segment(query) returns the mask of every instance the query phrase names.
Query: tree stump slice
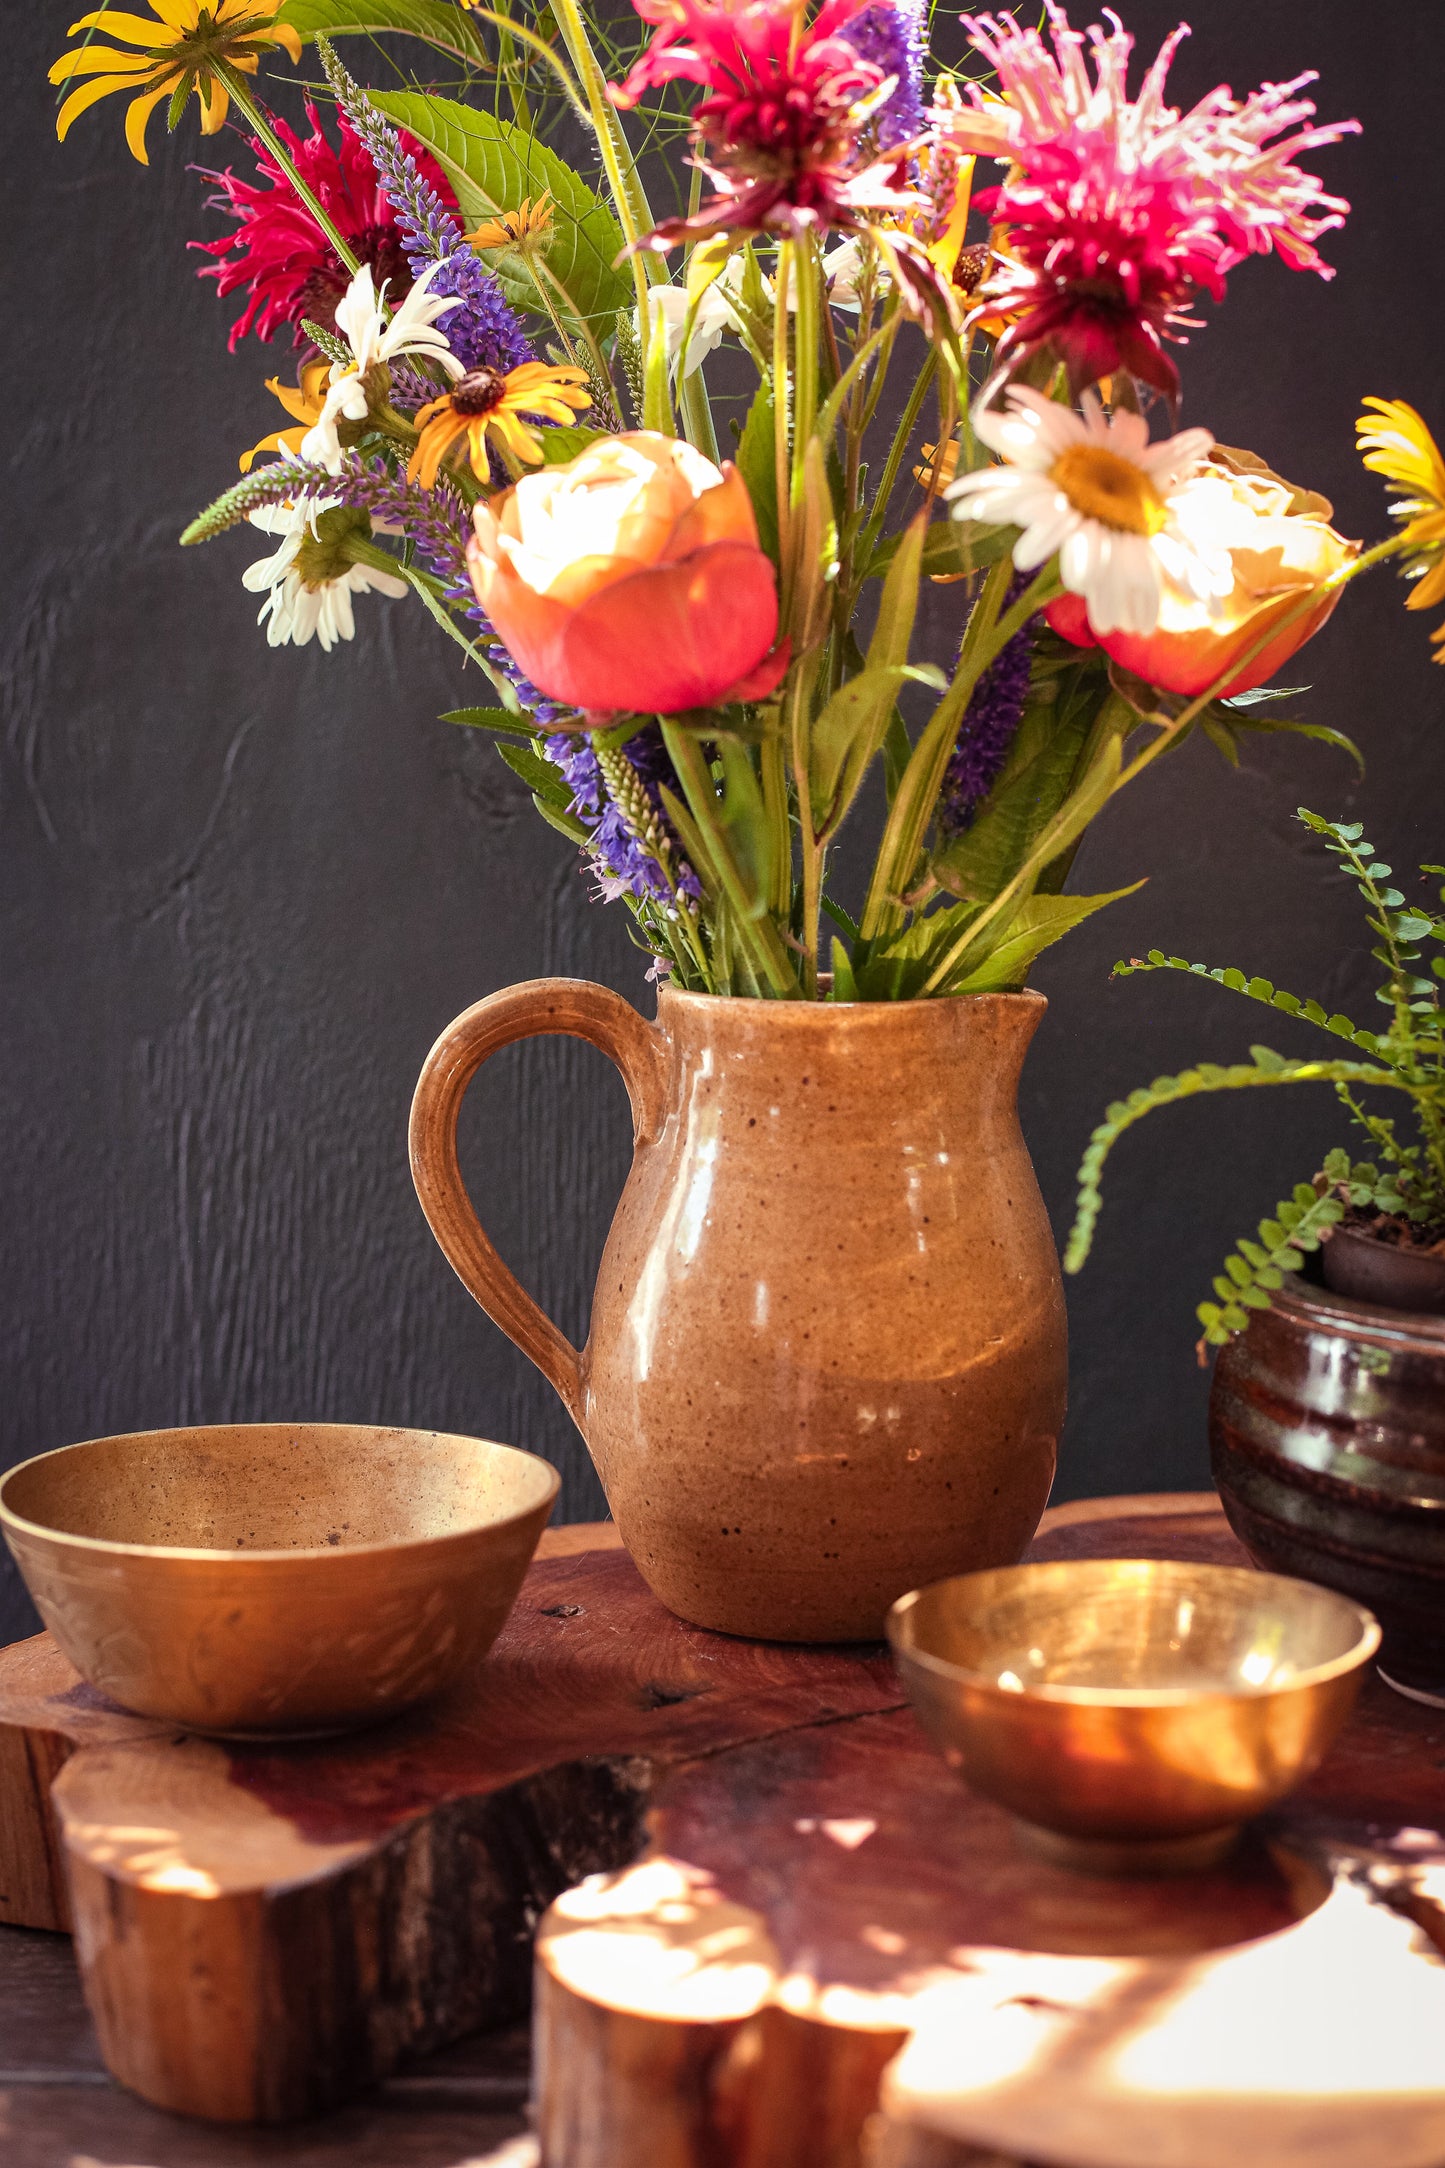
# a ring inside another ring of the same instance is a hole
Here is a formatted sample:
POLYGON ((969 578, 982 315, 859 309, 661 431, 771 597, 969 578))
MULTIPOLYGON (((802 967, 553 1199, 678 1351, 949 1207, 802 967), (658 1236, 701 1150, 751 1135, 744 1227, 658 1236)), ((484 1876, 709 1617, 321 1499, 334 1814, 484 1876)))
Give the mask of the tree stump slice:
MULTIPOLYGON (((1174 1884, 1085 1881, 1023 1857, 1002 1814, 968 1795, 921 1736, 882 1649, 806 1649, 737 1641, 682 1625, 651 1597, 624 1552, 565 1529, 549 1540, 487 1665, 449 1700, 370 1734, 281 1748, 186 1739, 91 1696, 43 1637, 0 1654, 0 1814, 7 1918, 60 1926, 70 1905, 87 1997, 115 2077, 161 2107, 223 2120, 281 2121, 344 2100, 413 2055, 517 2015, 526 2005, 535 1924, 539 2134, 546 2168, 862 2168, 867 2145, 888 2168, 991 2167, 1031 2156, 940 2105, 939 2050, 922 2087, 898 2063, 878 2115, 879 2083, 900 2049, 947 2036, 943 1999, 1015 1968, 1066 1968, 1072 1986, 1110 1967, 1153 1980, 1278 1942, 1346 1880, 1418 1971, 1436 1913, 1429 1868, 1445 1856, 1445 1721, 1378 1689, 1328 1765, 1281 1819, 1214 1875, 1174 1884), (1398 1909, 1388 1913, 1362 1891, 1372 1875, 1398 1909)), ((1047 1516, 1034 1555, 1240 1556, 1211 1496, 1093 1502, 1047 1516)))
MULTIPOLYGON (((1350 1728, 1313 1782, 1211 1874, 1166 1882, 1094 1879, 1051 1867, 1018 1849, 1007 1816, 958 1784, 904 1708, 806 1728, 675 1767, 651 1795, 648 1856, 619 1874, 595 1877, 556 1900, 537 1942, 537 2113, 543 2168, 889 2168, 1301 2168, 1435 2168, 1445 2159, 1445 1931, 1445 1716, 1405 1703, 1372 1679, 1350 1728), (1357 2102, 1329 2096, 1338 2033, 1302 2043, 1279 2102, 1261 2102, 1236 2072, 1247 2108, 1264 2116, 1268 2146, 1242 2143, 1224 2036, 1199 2084, 1226 2102, 1206 2128, 1189 2093, 1188 2027, 1153 2038, 1145 2021, 1187 1991, 1215 2016, 1237 2005, 1256 2053, 1297 1974, 1312 1982, 1314 2008, 1328 2008, 1328 1982, 1349 1974, 1351 2011, 1393 2013, 1371 2033, 1381 2078, 1357 2102), (977 2069, 960 2044, 1016 2032, 1021 2016, 1071 2043, 1053 2098, 1035 2073, 983 2103, 977 2069), (1098 2070, 1136 2037, 1166 2067, 1183 2054, 1183 2083, 1112 2153, 1123 2086, 1099 2086, 1098 2070), (1107 1983, 1129 1983, 1128 2020, 1100 2032, 1090 1999, 1107 1983)), ((1247 1564, 1212 1495, 1081 1503, 1048 1515, 1030 1556, 1176 1556, 1247 1564)))

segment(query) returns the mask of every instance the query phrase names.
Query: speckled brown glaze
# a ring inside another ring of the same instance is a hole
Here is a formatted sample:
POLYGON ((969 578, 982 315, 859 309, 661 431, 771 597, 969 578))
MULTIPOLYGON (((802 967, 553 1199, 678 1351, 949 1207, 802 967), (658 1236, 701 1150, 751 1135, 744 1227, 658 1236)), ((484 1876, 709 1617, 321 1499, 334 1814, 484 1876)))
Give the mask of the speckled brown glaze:
POLYGON ((944 1575, 1016 1561, 1033 1533, 1051 1486, 1065 1394, 1065 1320, 1054 1244, 1014 1109, 1019 1067, 1046 1003, 1032 993, 897 1004, 799 1005, 661 992, 656 1027, 604 989, 556 979, 507 990, 465 1013, 434 1048, 418 1086, 412 1133, 416 1186, 442 1248, 479 1303, 548 1374, 586 1437, 623 1538, 653 1590, 682 1618, 726 1632, 801 1642, 875 1638, 896 1596, 944 1575), (456 1173, 455 1119, 467 1081, 500 1044, 548 1030, 572 1032, 604 1047, 624 1070, 638 1126, 634 1164, 601 1262, 588 1346, 579 1356, 516 1284, 477 1225, 456 1173))
POLYGON ((1229 1521, 1258 1564, 1332 1587, 1371 1607, 1385 1629, 1380 1665, 1391 1680, 1418 1692, 1445 1694, 1445 1319, 1386 1309, 1305 1283, 1291 1283, 1219 1355, 1211 1396, 1210 1429, 1214 1475, 1229 1521))

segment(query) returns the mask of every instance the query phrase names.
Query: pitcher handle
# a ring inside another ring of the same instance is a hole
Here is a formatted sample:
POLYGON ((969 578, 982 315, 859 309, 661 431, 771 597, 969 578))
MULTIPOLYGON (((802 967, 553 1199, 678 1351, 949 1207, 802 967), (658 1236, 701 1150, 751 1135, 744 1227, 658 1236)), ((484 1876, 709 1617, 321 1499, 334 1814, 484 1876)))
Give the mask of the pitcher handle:
POLYGON ((618 994, 594 982, 555 977, 520 983, 485 997, 456 1018, 435 1043, 423 1066, 414 1095, 410 1120, 410 1159, 417 1196, 438 1244, 465 1287, 492 1320, 546 1376, 581 1430, 581 1354, 517 1281, 483 1230, 463 1183, 457 1155, 457 1124, 466 1089, 484 1062, 500 1048, 532 1036, 560 1034, 584 1039, 610 1057, 622 1074, 633 1112, 634 1148, 656 1135, 665 1111, 667 1045, 663 1034, 618 994))

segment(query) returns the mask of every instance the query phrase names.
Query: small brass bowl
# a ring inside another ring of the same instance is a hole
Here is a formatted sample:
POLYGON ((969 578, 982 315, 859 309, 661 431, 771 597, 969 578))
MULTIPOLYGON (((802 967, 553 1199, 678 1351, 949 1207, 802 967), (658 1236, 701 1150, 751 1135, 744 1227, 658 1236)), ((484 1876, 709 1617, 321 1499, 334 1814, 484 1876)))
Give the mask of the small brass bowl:
POLYGON ((1245 1822, 1286 1795, 1316 1768, 1349 1714, 1381 1630, 1369 1612, 1334 1592, 1286 1577, 1202 1564, 1124 1559, 1033 1564, 954 1577, 906 1596, 889 1613, 888 1634, 914 1709, 949 1761, 974 1789, 1010 1810, 1030 1848, 1057 1862, 1101 1873, 1171 1873, 1210 1866, 1228 1851, 1245 1822))
POLYGON ((414 1430, 322 1424, 199 1427, 116 1436, 69 1446, 21 1463, 0 1482, 0 1527, 49 1631, 86 1680, 128 1709, 207 1734, 235 1737, 316 1736, 375 1722, 436 1694, 485 1657, 513 1604, 560 1485, 555 1469, 531 1454, 496 1443, 414 1430))

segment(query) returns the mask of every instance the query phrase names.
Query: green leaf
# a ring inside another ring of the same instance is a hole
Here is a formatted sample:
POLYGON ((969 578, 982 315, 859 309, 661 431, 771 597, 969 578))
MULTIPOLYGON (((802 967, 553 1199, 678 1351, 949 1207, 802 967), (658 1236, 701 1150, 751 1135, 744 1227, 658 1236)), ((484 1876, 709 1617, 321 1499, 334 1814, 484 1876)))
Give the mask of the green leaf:
POLYGON ((609 433, 597 429, 575 426, 550 426, 537 431, 537 440, 542 447, 544 464, 564 464, 574 458, 590 444, 609 433))
POLYGON ((772 851, 773 825, 767 816, 757 775, 747 748, 732 737, 718 740, 717 753, 723 769, 723 794, 718 802, 717 823, 730 848, 750 917, 759 918, 766 912, 772 888, 772 851))
POLYGON ((941 672, 933 665, 891 664, 868 668, 838 688, 817 718, 812 735, 811 786, 815 830, 820 838, 833 832, 840 823, 866 767, 880 747, 900 686, 907 681, 921 682, 940 692, 947 688, 941 672))
MULTIPOLYGON (((433 151, 454 184, 462 217, 469 224, 518 208, 523 200, 549 191, 556 210, 546 249, 546 268, 564 289, 577 314, 589 320, 599 337, 612 331, 618 310, 633 303, 632 280, 614 266, 626 243, 612 211, 574 171, 544 143, 521 128, 480 109, 421 92, 371 92, 371 102, 433 151)), ((496 272, 507 298, 536 313, 546 313, 542 297, 521 256, 515 251, 497 259, 496 272)))
POLYGON ((768 385, 760 386, 752 401, 738 445, 736 463, 748 490, 758 527, 760 545, 777 565, 779 553, 773 401, 768 385))
POLYGON ((935 878, 955 896, 983 901, 998 893, 1023 865, 1033 845, 1061 807, 1073 780, 1094 719, 1082 706, 1061 713, 1059 703, 1029 699, 1015 741, 1015 752, 964 834, 935 854, 930 866, 935 878))
POLYGON ((934 665, 909 666, 906 659, 913 631, 919 592, 919 568, 925 536, 925 521, 922 514, 908 527, 884 585, 878 614, 861 673, 838 688, 814 723, 810 744, 811 797, 816 830, 820 835, 835 828, 845 815, 867 769, 880 748, 900 685, 909 678, 945 692, 948 682, 934 665))
POLYGON ((517 715, 505 709, 473 706, 443 713, 439 718, 442 722, 488 731, 518 739, 526 744, 533 743, 537 733, 523 724, 517 715))
POLYGON ((586 828, 576 817, 565 813, 539 793, 533 793, 534 807, 546 823, 577 846, 584 846, 588 840, 586 828))
POLYGON ((499 744, 497 748, 500 757, 537 797, 558 808, 570 812, 573 794, 560 771, 529 746, 499 744))
POLYGON ((945 989, 952 994, 1015 990, 1023 986, 1030 966, 1038 954, 1096 911, 1144 886, 1142 880, 1116 891, 1089 896, 1036 894, 1024 900, 1004 936, 981 963, 945 989))
POLYGON ((399 32, 420 38, 437 49, 474 64, 489 66, 489 58, 479 26, 448 0, 288 0, 275 20, 296 29, 307 42, 319 33, 329 36, 399 32))
POLYGON ((834 937, 831 944, 831 958, 833 983, 830 998, 836 1002, 856 1002, 860 997, 850 957, 842 942, 834 937))

